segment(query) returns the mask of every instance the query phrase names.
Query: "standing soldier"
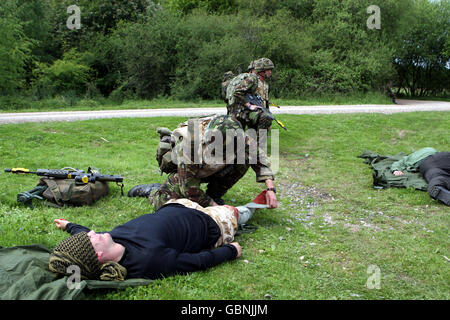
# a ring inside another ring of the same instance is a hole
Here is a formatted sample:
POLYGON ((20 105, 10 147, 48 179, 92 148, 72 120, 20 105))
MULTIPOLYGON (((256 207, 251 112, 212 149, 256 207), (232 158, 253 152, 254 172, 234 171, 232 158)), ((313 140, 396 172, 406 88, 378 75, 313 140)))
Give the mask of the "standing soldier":
POLYGON ((387 95, 392 101, 394 104, 398 104, 396 100, 396 97, 392 90, 393 85, 392 81, 389 81, 385 87, 386 88, 384 88, 387 95))
POLYGON ((269 109, 269 83, 265 80, 270 79, 271 75, 271 71, 274 67, 273 63, 270 59, 262 58, 251 62, 248 68, 250 72, 258 75, 258 84, 256 92, 259 96, 263 98, 265 107, 269 109))
POLYGON ((269 129, 272 121, 259 121, 260 116, 264 113, 260 106, 251 104, 248 100, 248 95, 252 96, 257 95, 263 99, 263 107, 269 109, 269 87, 266 80, 270 78, 274 64, 269 58, 262 58, 251 62, 248 68, 250 72, 240 74, 232 79, 227 86, 226 95, 227 108, 228 114, 235 118, 245 127, 257 129, 269 129))

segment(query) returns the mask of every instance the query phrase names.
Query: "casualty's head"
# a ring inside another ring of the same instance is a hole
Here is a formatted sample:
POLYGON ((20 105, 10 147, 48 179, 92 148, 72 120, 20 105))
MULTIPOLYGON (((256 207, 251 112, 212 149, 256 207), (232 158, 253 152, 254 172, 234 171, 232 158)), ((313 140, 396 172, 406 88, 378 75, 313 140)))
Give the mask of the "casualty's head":
POLYGON ((69 275, 73 274, 73 269, 68 268, 74 266, 78 267, 80 271, 80 275, 82 279, 119 280, 124 280, 126 276, 126 269, 117 263, 112 261, 105 261, 102 258, 104 251, 106 256, 106 247, 110 245, 110 235, 106 233, 99 238, 95 232, 81 232, 63 240, 56 246, 51 255, 49 261, 49 269, 53 272, 64 275, 69 275))
POLYGON ((100 264, 98 260, 97 255, 91 242, 89 237, 86 232, 81 232, 63 240, 56 246, 51 255, 49 263, 49 267, 52 272, 68 275, 67 269, 74 265, 80 267, 81 277, 89 279, 94 279, 98 278, 100 271, 100 264))

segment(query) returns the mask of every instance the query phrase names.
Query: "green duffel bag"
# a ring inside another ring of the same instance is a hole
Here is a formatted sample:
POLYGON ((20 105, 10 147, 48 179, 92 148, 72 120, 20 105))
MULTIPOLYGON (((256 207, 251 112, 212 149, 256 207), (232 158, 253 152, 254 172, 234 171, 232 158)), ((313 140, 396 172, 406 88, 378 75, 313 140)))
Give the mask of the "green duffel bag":
POLYGON ((60 207, 67 205, 76 206, 92 205, 95 202, 109 193, 109 186, 107 182, 99 181, 84 183, 79 183, 72 179, 58 179, 45 177, 41 177, 37 187, 42 186, 46 187, 42 194, 43 198, 55 204, 60 207))

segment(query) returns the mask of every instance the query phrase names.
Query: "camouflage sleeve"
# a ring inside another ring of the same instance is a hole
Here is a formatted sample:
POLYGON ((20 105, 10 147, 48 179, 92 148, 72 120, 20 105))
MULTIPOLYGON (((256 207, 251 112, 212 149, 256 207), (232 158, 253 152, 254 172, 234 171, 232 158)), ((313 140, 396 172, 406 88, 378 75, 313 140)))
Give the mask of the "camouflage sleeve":
POLYGON ((254 94, 257 88, 258 84, 258 79, 256 75, 249 73, 241 74, 231 81, 229 86, 227 89, 227 98, 230 104, 245 104, 246 102, 245 95, 249 93, 254 94))
POLYGON ((255 164, 252 164, 251 166, 256 175, 256 182, 264 182, 269 179, 274 180, 274 175, 270 167, 270 164, 267 158, 267 161, 264 165, 263 161, 259 161, 255 164))
POLYGON ((274 180, 274 175, 272 169, 271 171, 271 166, 269 158, 264 150, 257 145, 255 139, 247 135, 246 140, 246 153, 248 158, 248 162, 252 168, 256 175, 256 182, 263 182, 268 179, 274 180))

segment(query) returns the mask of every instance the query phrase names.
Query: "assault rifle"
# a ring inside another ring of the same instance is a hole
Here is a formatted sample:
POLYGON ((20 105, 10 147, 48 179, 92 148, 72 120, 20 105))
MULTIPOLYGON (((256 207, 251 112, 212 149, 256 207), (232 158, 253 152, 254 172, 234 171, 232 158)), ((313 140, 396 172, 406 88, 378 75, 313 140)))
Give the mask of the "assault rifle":
POLYGON ((123 194, 123 177, 119 175, 107 175, 101 174, 93 168, 89 167, 87 173, 83 170, 75 169, 71 168, 55 169, 37 169, 37 171, 31 171, 25 168, 7 168, 3 171, 10 173, 19 174, 35 174, 39 176, 46 177, 51 177, 57 179, 74 179, 78 183, 87 183, 91 182, 95 183, 95 181, 108 182, 116 182, 117 185, 121 187, 123 194))
MULTIPOLYGON (((269 114, 270 117, 282 128, 287 131, 287 129, 283 123, 275 118, 275 117, 269 109, 264 106, 264 102, 263 98, 258 95, 252 95, 248 94, 244 96, 248 102, 252 105, 254 105, 258 107, 265 113, 269 114)), ((275 106, 279 108, 279 106, 277 105, 272 105, 275 106)))

